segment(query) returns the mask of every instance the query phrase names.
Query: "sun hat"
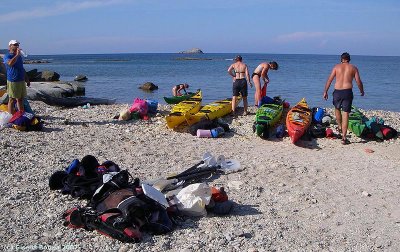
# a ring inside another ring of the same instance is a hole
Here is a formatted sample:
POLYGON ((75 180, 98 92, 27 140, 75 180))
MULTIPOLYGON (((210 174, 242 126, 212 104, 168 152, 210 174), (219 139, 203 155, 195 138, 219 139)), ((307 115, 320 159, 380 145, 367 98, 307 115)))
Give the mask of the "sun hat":
POLYGON ((10 40, 9 42, 9 46, 12 45, 16 44, 20 44, 20 42, 16 40, 10 40))

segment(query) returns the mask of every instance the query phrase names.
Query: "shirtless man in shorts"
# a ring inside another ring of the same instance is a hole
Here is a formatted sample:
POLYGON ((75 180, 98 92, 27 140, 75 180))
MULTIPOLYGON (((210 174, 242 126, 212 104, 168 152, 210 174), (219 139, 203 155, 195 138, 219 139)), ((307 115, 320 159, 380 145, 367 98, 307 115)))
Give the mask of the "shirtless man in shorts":
POLYGON ((235 112, 237 104, 237 98, 240 94, 242 96, 243 100, 244 111, 244 115, 248 115, 248 100, 247 102, 248 90, 247 83, 249 83, 250 87, 252 87, 252 83, 251 83, 247 65, 242 62, 242 58, 239 54, 234 58, 235 62, 228 69, 228 74, 232 76, 233 78, 233 88, 232 109, 232 113, 235 117, 235 112))
POLYGON ((349 115, 352 106, 353 96, 352 87, 353 89, 353 79, 355 79, 361 94, 361 96, 364 96, 364 91, 363 84, 360 77, 358 69, 354 65, 350 64, 350 55, 346 52, 341 55, 341 64, 335 65, 325 85, 323 97, 326 101, 328 98, 328 91, 331 84, 334 78, 336 78, 335 87, 333 94, 333 104, 335 107, 335 114, 339 129, 339 133, 342 133, 342 144, 348 144, 349 142, 346 137, 348 127, 349 115), (342 109, 343 113, 340 113, 342 109))

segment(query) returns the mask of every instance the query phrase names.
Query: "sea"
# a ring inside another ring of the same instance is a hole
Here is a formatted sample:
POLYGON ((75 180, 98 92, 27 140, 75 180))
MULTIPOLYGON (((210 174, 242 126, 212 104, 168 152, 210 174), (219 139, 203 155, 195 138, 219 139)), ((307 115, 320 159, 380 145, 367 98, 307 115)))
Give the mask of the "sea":
MULTIPOLYGON (((232 79, 226 72, 236 54, 230 53, 182 54, 172 53, 133 53, 131 54, 81 54, 59 55, 29 55, 27 60, 45 60, 50 63, 32 64, 25 64, 26 70, 38 69, 38 71, 49 70, 59 73, 61 81, 72 81, 78 75, 85 75, 89 79, 85 82, 86 96, 91 97, 116 99, 117 103, 132 103, 136 97, 155 100, 161 104, 165 104, 163 97, 172 95, 172 86, 182 83, 188 83, 192 92, 201 89, 203 93, 203 104, 227 98, 232 96, 232 79), (147 92, 137 88, 146 82, 151 82, 158 86, 158 90, 147 92)), ((333 66, 340 62, 340 55, 277 54, 258 54, 242 53, 243 62, 248 64, 250 75, 258 64, 264 61, 277 61, 280 68, 276 71, 269 71, 270 83, 266 94, 271 97, 278 96, 293 105, 305 96, 310 107, 332 107, 332 93, 334 89, 334 81, 329 89, 329 98, 326 102, 323 98, 324 86, 333 66)), ((355 97, 353 103, 357 108, 394 111, 400 112, 400 56, 372 56, 352 55, 351 63, 358 67, 365 91, 365 96, 361 97, 355 81, 353 91, 355 97)), ((249 105, 254 105, 254 87, 249 89, 249 105)))

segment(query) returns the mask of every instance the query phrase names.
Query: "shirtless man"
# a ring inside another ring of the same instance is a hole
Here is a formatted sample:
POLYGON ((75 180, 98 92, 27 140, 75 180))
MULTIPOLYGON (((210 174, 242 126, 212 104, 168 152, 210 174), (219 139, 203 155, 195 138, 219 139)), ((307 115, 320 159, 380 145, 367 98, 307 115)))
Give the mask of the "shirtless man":
POLYGON ((350 144, 346 137, 348 127, 349 113, 351 112, 351 108, 353 99, 353 94, 352 90, 353 86, 353 79, 355 79, 361 94, 361 96, 364 96, 364 91, 363 84, 360 77, 358 69, 354 65, 350 64, 350 55, 346 52, 341 55, 341 64, 335 65, 325 85, 323 97, 326 101, 328 98, 328 91, 332 81, 336 76, 335 89, 333 95, 333 104, 335 107, 335 114, 339 129, 339 133, 342 133, 342 144, 350 144), (341 113, 341 109, 343 110, 343 114, 341 113))
POLYGON ((261 101, 262 97, 261 83, 261 79, 262 79, 266 90, 267 86, 269 82, 268 71, 269 69, 276 70, 278 69, 278 64, 274 61, 268 63, 267 62, 263 62, 257 66, 252 75, 252 79, 254 83, 255 89, 255 107, 259 106, 259 102, 261 101))
POLYGON ((248 115, 248 100, 247 102, 248 91, 247 82, 249 83, 250 87, 252 87, 252 83, 251 83, 247 65, 242 62, 242 58, 239 54, 234 58, 235 62, 228 69, 228 74, 232 76, 233 78, 233 86, 232 109, 232 113, 235 117, 235 112, 237 104, 237 98, 239 94, 242 96, 243 100, 244 111, 244 115, 248 115))

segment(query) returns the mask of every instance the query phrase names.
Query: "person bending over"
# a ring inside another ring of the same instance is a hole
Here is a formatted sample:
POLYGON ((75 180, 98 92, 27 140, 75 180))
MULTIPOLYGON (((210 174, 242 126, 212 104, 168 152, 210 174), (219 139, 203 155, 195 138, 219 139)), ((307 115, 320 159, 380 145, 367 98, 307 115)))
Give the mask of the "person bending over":
POLYGON ((186 89, 189 88, 189 85, 185 83, 186 84, 182 84, 176 85, 172 88, 172 92, 173 96, 179 96, 184 95, 181 93, 183 90, 184 94, 188 94, 187 93, 186 89))
POLYGON ((277 62, 273 61, 268 63, 264 62, 260 63, 254 71, 252 75, 252 79, 254 83, 255 89, 255 106, 257 107, 263 97, 262 96, 261 80, 264 80, 263 81, 265 88, 265 92, 264 97, 266 93, 267 86, 269 82, 269 78, 268 73, 269 69, 276 70, 278 70, 278 66, 277 62))
POLYGON ((333 93, 333 104, 335 108, 335 114, 338 125, 339 133, 343 134, 342 135, 342 144, 348 144, 349 142, 346 136, 348 127, 349 115, 352 105, 353 97, 352 87, 353 89, 353 79, 355 79, 361 94, 361 96, 364 96, 364 91, 363 84, 360 77, 359 72, 356 66, 350 64, 350 54, 346 52, 341 55, 341 63, 334 66, 328 79, 325 86, 323 97, 326 101, 328 98, 328 91, 331 84, 334 78, 336 78, 335 85, 334 84, 335 89, 333 93), (342 114, 341 109, 343 112, 342 114))

